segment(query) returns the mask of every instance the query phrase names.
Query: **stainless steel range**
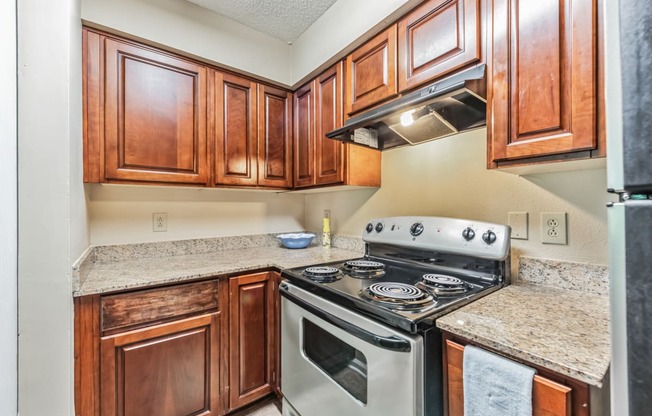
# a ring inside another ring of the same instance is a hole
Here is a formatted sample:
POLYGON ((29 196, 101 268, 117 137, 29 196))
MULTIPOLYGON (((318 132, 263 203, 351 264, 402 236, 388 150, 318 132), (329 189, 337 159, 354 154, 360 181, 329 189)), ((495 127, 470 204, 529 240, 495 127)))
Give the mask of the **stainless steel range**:
POLYGON ((381 416, 433 416, 443 414, 441 335, 434 325, 436 318, 498 289, 509 282, 510 230, 508 226, 468 220, 434 217, 394 217, 371 220, 363 232, 367 253, 359 259, 284 270, 281 275, 288 280, 281 284, 282 305, 281 368, 284 416, 368 415, 381 416))

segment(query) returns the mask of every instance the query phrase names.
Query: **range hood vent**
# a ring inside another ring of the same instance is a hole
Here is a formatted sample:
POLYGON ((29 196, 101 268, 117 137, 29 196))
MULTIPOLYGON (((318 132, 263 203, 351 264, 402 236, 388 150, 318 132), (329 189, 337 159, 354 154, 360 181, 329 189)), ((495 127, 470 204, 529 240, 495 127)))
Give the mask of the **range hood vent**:
POLYGON ((481 65, 464 71, 347 120, 343 127, 326 134, 328 138, 384 150, 400 146, 416 144, 452 135, 467 130, 478 128, 486 125, 486 100, 471 89, 471 85, 477 85, 478 80, 484 81, 486 65, 481 65))

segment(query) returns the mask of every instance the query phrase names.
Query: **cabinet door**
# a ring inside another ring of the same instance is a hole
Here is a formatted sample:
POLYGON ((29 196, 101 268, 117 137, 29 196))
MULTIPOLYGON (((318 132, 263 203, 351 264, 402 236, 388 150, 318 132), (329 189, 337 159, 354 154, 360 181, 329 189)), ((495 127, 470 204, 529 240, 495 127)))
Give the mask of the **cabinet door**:
POLYGON ((429 0, 402 18, 398 23, 398 83, 400 92, 408 90, 428 81, 442 76, 480 59, 480 23, 479 0, 429 0))
POLYGON ((494 0, 492 9, 493 39, 489 76, 488 107, 489 163, 538 156, 566 153, 596 148, 597 122, 597 103, 596 99, 597 81, 597 9, 595 0, 542 0, 536 2, 536 7, 509 0, 494 0))
POLYGON ((294 187, 301 187, 314 185, 315 181, 314 169, 315 165, 315 126, 316 122, 315 117, 315 80, 295 91, 294 98, 294 144, 295 148, 294 155, 294 187))
MULTIPOLYGON (((539 375, 535 375, 533 382, 532 400, 533 416, 571 416, 571 398, 572 388, 555 382, 539 375)), ((446 340, 446 379, 448 411, 448 416, 464 416, 463 366, 464 347, 450 340, 446 340)), ((583 414, 588 414, 588 408, 584 408, 583 414)))
POLYGON ((397 34, 396 25, 393 25, 381 33, 348 56, 346 60, 346 97, 345 108, 346 114, 351 114, 396 95, 397 91, 396 68, 396 52, 397 34))
POLYGON ((107 337, 101 338, 101 368, 100 372, 101 406, 101 416, 134 416, 151 415, 163 416, 202 415, 221 415, 219 396, 219 347, 218 314, 208 314, 107 337))
POLYGON ((291 139, 292 117, 292 104, 291 93, 259 83, 258 90, 258 185, 265 186, 287 188, 292 187, 292 143, 291 139))
POLYGON ((236 76, 212 70, 214 86, 213 93, 214 104, 213 113, 215 118, 214 141, 214 149, 215 161, 214 166, 215 184, 232 185, 257 185, 257 160, 258 150, 256 110, 256 101, 257 87, 255 82, 236 76))
POLYGON ((201 65, 148 49, 106 38, 105 50, 105 176, 107 180, 116 180, 200 184, 206 184, 208 179, 206 120, 207 69, 201 65))
POLYGON ((275 365, 276 361, 274 347, 276 341, 273 280, 270 273, 266 272, 232 278, 229 282, 230 290, 230 410, 235 409, 262 397, 272 392, 276 370, 275 365))
POLYGON ((315 85, 315 122, 316 126, 315 137, 315 184, 320 185, 342 183, 344 179, 344 146, 342 142, 326 138, 326 133, 341 127, 343 122, 342 113, 342 82, 343 64, 340 62, 319 76, 315 85))

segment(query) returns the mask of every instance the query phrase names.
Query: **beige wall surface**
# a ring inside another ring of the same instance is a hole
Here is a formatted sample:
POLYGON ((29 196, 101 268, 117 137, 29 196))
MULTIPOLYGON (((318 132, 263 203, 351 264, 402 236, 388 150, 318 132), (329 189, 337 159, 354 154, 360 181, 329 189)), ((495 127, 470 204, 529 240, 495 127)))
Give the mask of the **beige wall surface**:
POLYGON ((268 36, 187 1, 178 0, 82 0, 82 19, 97 24, 152 41, 206 59, 288 85, 292 85, 291 74, 291 47, 280 40, 268 36))
POLYGON ((102 245, 147 242, 223 236, 260 234, 303 230, 304 196, 298 194, 257 191, 162 187, 122 186, 118 185, 87 185, 91 226, 91 245, 102 245), (152 232, 152 213, 168 213, 168 232, 152 232))
POLYGON ((605 204, 614 198, 606 193, 606 173, 605 169, 542 174, 523 177, 503 172, 486 170, 486 128, 411 147, 406 147, 383 152, 382 187, 378 190, 367 190, 306 195, 306 228, 313 230, 319 230, 324 209, 331 209, 333 233, 360 236, 368 220, 377 217, 405 215, 430 215, 473 219, 507 224, 508 211, 525 211, 529 213, 529 240, 512 240, 513 254, 603 264, 607 264, 607 210, 605 204), (540 212, 568 212, 568 245, 545 245, 540 242, 540 212))

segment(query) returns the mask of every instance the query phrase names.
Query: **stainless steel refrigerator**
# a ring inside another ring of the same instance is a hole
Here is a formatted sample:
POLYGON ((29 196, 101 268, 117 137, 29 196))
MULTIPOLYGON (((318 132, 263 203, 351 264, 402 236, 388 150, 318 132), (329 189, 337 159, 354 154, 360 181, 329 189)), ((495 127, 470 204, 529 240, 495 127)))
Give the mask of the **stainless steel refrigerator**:
POLYGON ((612 333, 611 406, 613 416, 652 415, 652 9, 649 0, 607 0, 605 5, 607 111, 608 163, 608 190, 619 195, 619 201, 609 207, 610 289, 612 333))

